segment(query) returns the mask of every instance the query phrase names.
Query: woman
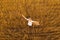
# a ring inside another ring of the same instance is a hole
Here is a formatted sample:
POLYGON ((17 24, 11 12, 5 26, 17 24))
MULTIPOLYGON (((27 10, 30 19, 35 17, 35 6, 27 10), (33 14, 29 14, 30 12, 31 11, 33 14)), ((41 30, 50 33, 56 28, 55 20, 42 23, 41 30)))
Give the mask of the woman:
POLYGON ((26 18, 23 14, 22 17, 28 21, 28 26, 36 25, 40 25, 38 21, 33 21, 30 17, 26 18))

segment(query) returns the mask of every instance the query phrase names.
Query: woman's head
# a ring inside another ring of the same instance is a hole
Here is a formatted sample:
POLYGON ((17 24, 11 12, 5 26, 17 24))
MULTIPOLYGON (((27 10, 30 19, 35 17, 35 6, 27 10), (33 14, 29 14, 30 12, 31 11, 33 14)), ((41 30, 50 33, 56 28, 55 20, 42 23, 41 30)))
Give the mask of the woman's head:
POLYGON ((28 16, 27 19, 32 20, 30 16, 28 16))

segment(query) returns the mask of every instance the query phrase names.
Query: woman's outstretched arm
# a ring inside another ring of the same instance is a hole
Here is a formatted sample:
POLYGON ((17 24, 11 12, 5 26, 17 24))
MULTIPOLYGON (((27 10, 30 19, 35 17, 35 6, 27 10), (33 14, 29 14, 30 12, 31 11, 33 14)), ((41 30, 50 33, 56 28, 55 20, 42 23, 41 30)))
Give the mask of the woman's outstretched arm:
POLYGON ((36 25, 40 25, 39 21, 33 21, 33 24, 36 25))
POLYGON ((22 16, 23 18, 27 20, 27 19, 23 14, 22 16))

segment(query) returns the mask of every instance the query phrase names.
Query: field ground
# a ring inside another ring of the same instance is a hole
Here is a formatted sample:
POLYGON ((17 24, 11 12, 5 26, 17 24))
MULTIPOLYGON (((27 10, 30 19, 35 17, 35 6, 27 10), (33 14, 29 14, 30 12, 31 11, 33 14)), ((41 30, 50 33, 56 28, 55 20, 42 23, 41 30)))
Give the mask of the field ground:
POLYGON ((60 0, 0 0, 0 40, 60 40, 60 0), (22 14, 26 16, 26 17, 30 16, 33 20, 36 20, 40 22, 40 26, 34 26, 34 25, 31 27, 27 26, 27 21, 20 15, 22 14))

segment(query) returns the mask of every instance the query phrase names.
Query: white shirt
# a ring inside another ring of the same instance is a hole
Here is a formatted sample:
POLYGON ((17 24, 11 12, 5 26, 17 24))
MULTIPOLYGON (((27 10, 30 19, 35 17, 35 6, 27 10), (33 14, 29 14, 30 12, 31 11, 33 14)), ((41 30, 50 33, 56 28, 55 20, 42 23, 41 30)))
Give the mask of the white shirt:
POLYGON ((33 21, 28 19, 27 18, 28 22, 28 26, 32 26, 33 21))

